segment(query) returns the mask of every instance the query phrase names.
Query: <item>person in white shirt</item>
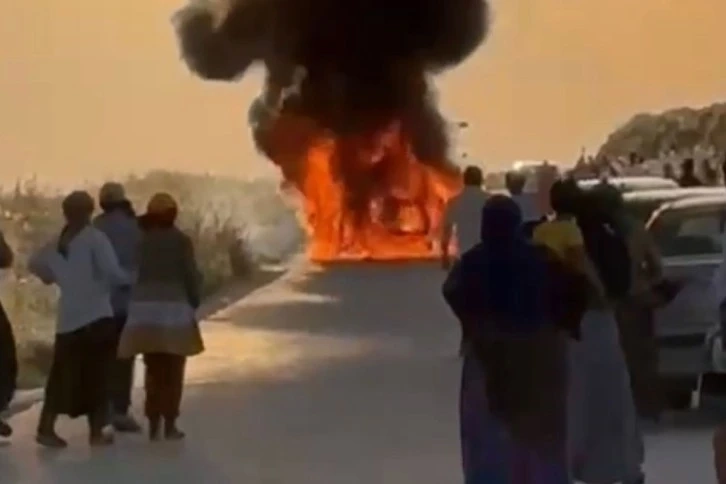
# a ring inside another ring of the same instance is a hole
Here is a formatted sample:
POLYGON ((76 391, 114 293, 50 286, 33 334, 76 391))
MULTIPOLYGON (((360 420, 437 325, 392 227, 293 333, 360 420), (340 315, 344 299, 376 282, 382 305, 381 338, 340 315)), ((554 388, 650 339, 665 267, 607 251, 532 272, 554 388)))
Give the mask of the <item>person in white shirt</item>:
MULTIPOLYGON (((480 224, 482 210, 488 198, 487 194, 483 189, 483 173, 479 167, 471 165, 465 168, 463 175, 464 188, 460 193, 449 200, 445 210, 440 243, 442 268, 448 271, 451 267, 454 259, 450 253, 452 237, 454 235, 458 251, 457 258, 480 243, 481 239, 480 224)), ((462 335, 459 351, 459 355, 463 357, 465 343, 462 335)))
POLYGON ((482 187, 483 183, 483 174, 480 168, 475 166, 469 166, 464 169, 463 177, 464 187, 462 191, 448 201, 444 214, 440 244, 442 265, 446 271, 451 267, 453 257, 450 252, 452 237, 456 240, 459 256, 480 243, 480 226, 481 212, 488 196, 482 187))
POLYGON ((46 386, 44 402, 35 440, 45 447, 62 448, 68 444, 56 434, 55 425, 58 415, 67 415, 73 418, 84 416, 88 418, 90 434, 89 439, 91 446, 111 445, 113 437, 103 432, 108 419, 108 388, 111 369, 116 357, 115 334, 111 297, 112 287, 131 284, 130 276, 121 268, 111 243, 103 233, 90 224, 94 203, 90 195, 82 191, 76 191, 65 197, 62 207, 66 223, 59 237, 33 255, 29 263, 29 270, 47 284, 56 284, 60 290, 53 362, 46 386))

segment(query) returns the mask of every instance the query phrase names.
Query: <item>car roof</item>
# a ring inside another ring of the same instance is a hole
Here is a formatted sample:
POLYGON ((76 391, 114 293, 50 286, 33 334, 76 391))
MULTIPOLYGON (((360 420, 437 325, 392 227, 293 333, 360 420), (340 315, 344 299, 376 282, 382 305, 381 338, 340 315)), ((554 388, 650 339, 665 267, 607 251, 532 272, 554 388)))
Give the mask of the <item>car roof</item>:
POLYGON ((665 204, 660 208, 663 210, 679 210, 703 207, 726 205, 726 193, 718 195, 690 197, 677 200, 665 204))
POLYGON ((726 194, 726 188, 722 187, 702 187, 682 188, 673 188, 638 190, 626 193, 623 196, 626 203, 631 202, 665 202, 679 200, 684 198, 718 196, 722 194, 726 194))
MULTIPOLYGON (((617 177, 607 178, 604 182, 614 186, 622 191, 645 190, 672 188, 678 188, 677 183, 673 180, 665 178, 653 176, 636 176, 634 177, 617 177)), ((596 178, 578 180, 578 185, 584 189, 590 189, 603 182, 603 180, 596 178)))

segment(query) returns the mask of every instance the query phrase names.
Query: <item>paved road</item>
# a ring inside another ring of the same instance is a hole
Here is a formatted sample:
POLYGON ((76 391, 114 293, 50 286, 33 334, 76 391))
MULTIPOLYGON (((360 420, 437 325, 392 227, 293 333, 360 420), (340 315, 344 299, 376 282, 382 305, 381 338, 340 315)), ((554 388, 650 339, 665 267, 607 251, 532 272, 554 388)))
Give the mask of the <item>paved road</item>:
MULTIPOLYGON (((0 484, 70 484, 102 482, 106 484, 229 484, 448 484, 461 482, 458 451, 457 410, 459 363, 454 356, 458 341, 457 327, 439 298, 441 275, 433 265, 390 265, 344 266, 323 272, 301 267, 228 308, 205 323, 208 352, 192 362, 183 423, 190 437, 183 443, 148 444, 142 436, 122 438, 114 448, 92 451, 87 448, 82 423, 64 423, 60 428, 73 445, 61 453, 44 452, 32 443, 37 408, 14 417, 18 433, 12 444, 0 450, 0 484)), ((655 484, 714 484, 710 450, 710 421, 689 416, 667 431, 649 437, 648 480, 655 484)))

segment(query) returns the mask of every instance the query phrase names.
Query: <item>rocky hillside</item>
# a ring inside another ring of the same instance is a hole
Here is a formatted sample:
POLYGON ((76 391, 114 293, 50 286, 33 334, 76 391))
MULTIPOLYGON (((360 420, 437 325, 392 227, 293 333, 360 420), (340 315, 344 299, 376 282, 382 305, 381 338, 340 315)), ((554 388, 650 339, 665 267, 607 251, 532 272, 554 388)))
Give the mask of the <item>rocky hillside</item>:
POLYGON ((599 154, 607 156, 622 156, 635 151, 645 158, 658 158, 672 151, 683 152, 705 151, 720 153, 726 152, 726 101, 701 108, 690 108, 686 107, 673 109, 657 114, 644 113, 635 115, 629 121, 609 135, 606 141, 601 148, 599 154))

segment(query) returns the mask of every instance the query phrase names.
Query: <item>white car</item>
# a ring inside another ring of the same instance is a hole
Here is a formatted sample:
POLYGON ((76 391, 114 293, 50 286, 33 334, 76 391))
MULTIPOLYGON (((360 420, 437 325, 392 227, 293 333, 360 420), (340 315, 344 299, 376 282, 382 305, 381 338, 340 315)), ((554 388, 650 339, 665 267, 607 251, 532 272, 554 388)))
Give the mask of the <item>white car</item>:
POLYGON ((653 189, 632 191, 623 194, 624 201, 629 212, 640 222, 644 224, 649 220, 653 213, 665 203, 677 201, 682 199, 726 194, 726 187, 705 187, 683 188, 653 189))
POLYGON ((655 322, 660 351, 660 372, 666 383, 672 401, 683 402, 677 406, 687 405, 691 392, 699 386, 701 375, 712 375, 723 380, 725 367, 717 363, 723 359, 720 350, 720 324, 717 304, 713 289, 713 280, 716 269, 722 261, 722 242, 724 227, 726 223, 726 193, 718 195, 687 198, 667 203, 655 211, 647 224, 647 228, 661 253, 665 275, 669 279, 682 281, 684 286, 670 304, 656 312, 655 322))
POLYGON ((601 179, 597 178, 578 180, 578 186, 584 190, 589 190, 602 183, 606 183, 615 187, 619 190, 624 193, 643 190, 668 189, 673 188, 678 188, 678 184, 673 180, 661 177, 647 176, 634 176, 632 177, 613 177, 601 179))

